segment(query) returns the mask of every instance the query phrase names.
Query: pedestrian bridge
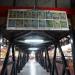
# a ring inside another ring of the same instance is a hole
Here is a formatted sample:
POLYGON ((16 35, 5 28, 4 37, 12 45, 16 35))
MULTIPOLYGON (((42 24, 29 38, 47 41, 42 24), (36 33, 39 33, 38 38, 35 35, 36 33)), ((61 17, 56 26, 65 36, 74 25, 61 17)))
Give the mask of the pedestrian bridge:
POLYGON ((20 72, 20 73, 17 74, 19 75, 50 75, 39 63, 34 60, 29 60, 20 72))

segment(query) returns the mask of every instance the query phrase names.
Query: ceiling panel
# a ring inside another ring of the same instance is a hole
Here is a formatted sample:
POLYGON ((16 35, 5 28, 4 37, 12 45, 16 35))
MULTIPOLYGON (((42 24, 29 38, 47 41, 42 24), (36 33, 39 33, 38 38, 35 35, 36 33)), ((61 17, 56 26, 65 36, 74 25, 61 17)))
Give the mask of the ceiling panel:
POLYGON ((63 7, 69 8, 70 6, 70 2, 71 4, 70 0, 57 0, 57 7, 61 7, 65 8, 63 7))
MULTIPOLYGON (((37 4, 37 6, 51 7, 55 7, 55 0, 36 0, 37 4)), ((16 2, 16 6, 34 6, 35 4, 35 0, 15 0, 16 2)), ((57 2, 57 7, 64 7, 69 8, 70 6, 70 2, 71 4, 70 0, 56 0, 57 2)), ((0 5, 5 6, 9 6, 13 5, 13 0, 0 0, 0 5)))
POLYGON ((55 7, 55 0, 38 0, 38 6, 50 7, 55 7))
POLYGON ((12 6, 13 4, 13 0, 0 0, 0 5, 3 6, 12 6))
POLYGON ((16 6, 34 6, 35 4, 35 0, 16 0, 16 6))

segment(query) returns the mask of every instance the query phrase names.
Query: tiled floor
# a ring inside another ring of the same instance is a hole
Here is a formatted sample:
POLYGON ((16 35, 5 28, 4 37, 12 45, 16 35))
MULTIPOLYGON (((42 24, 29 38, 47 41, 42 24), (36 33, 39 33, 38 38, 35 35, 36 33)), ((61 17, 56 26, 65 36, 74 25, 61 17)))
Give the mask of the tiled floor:
POLYGON ((22 69, 18 75, 51 75, 47 72, 45 72, 47 71, 43 69, 39 63, 34 60, 29 60, 31 61, 27 61, 29 62, 24 66, 23 71, 22 69))

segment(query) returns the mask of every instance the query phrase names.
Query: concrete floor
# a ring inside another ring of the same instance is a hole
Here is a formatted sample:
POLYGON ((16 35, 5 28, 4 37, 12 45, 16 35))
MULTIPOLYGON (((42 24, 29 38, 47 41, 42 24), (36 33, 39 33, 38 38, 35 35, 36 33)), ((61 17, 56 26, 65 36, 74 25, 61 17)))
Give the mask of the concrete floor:
POLYGON ((45 72, 47 71, 42 68, 44 67, 40 67, 42 66, 37 62, 34 60, 29 60, 28 62, 20 72, 18 75, 51 75, 47 72, 45 72))

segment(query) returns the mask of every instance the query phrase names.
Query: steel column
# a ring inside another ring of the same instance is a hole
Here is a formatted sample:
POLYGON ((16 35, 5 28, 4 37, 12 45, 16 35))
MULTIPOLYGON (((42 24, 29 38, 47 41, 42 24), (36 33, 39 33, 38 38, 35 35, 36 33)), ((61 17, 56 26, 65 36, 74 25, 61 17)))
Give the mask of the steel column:
POLYGON ((12 54, 13 62, 12 71, 12 75, 17 75, 17 71, 16 64, 15 53, 14 46, 14 42, 12 45, 12 54))
POLYGON ((29 57, 29 53, 27 53, 26 60, 27 58, 26 63, 28 61, 29 57))
POLYGON ((0 59, 1 57, 1 43, 0 45, 0 59))
POLYGON ((22 56, 20 51, 20 67, 19 67, 21 71, 22 67, 22 56))
POLYGON ((48 50, 46 50, 48 61, 48 66, 50 71, 50 75, 52 71, 51 72, 52 66, 49 56, 48 50))
POLYGON ((39 50, 39 62, 41 66, 41 54, 39 50))
MULTIPOLYGON (((2 28, 0 28, 0 41, 2 38, 2 28)), ((2 42, 0 42, 0 58, 1 56, 1 48, 2 42)))
POLYGON ((54 72, 56 71, 56 75, 58 75, 58 71, 56 66, 56 49, 57 49, 57 45, 55 45, 55 50, 54 50, 53 65, 52 65, 52 75, 54 75, 54 72), (54 69, 54 68, 56 68, 54 69), (54 70, 55 70, 55 71, 54 70))
POLYGON ((17 72, 20 72, 20 52, 19 50, 18 60, 17 58, 17 63, 16 68, 17 66, 17 72))
POLYGON ((75 75, 75 30, 73 29, 71 29, 71 37, 73 41, 72 46, 72 50, 73 62, 74 71, 74 75, 75 75))
POLYGON ((19 72, 19 55, 18 55, 16 67, 17 68, 17 72, 19 72))
POLYGON ((44 66, 43 57, 43 53, 41 49, 40 54, 41 57, 39 58, 41 59, 41 63, 42 67, 44 66))
POLYGON ((47 59, 46 50, 45 52, 45 67, 47 71, 47 59))

